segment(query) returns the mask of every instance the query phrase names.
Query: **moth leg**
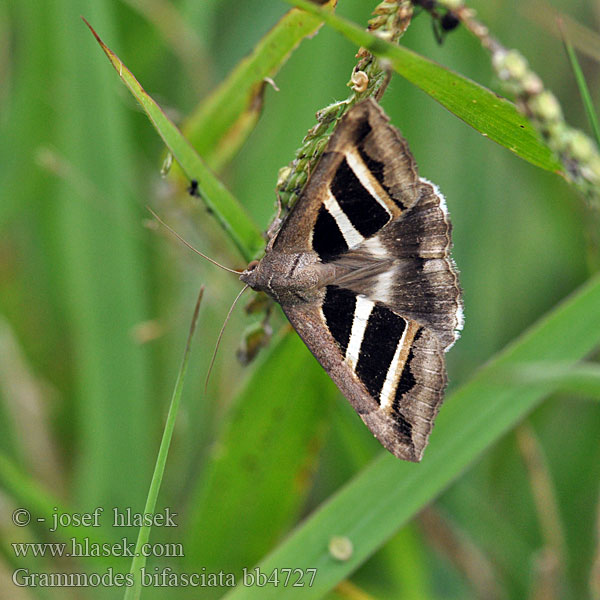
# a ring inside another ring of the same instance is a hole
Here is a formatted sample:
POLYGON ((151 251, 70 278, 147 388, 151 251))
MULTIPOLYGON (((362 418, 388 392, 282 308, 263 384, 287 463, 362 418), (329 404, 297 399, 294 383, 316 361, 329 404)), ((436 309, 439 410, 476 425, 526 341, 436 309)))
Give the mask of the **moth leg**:
POLYGON ((270 324, 270 319, 274 302, 271 298, 262 293, 258 293, 246 306, 244 311, 248 314, 254 314, 263 311, 264 315, 262 319, 246 328, 243 335, 236 352, 236 356, 239 362, 245 367, 254 360, 262 348, 266 347, 270 342, 272 335, 272 328, 270 324))

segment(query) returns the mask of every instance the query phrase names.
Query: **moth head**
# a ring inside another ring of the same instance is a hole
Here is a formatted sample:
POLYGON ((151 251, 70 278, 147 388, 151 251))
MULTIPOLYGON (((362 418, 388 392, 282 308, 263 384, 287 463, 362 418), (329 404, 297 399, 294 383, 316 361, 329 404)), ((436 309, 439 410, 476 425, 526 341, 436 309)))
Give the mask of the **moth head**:
POLYGON ((254 289, 256 289, 258 284, 257 279, 259 276, 259 269, 256 268, 259 266, 260 261, 254 260, 249 263, 244 271, 240 275, 240 280, 242 281, 254 289))

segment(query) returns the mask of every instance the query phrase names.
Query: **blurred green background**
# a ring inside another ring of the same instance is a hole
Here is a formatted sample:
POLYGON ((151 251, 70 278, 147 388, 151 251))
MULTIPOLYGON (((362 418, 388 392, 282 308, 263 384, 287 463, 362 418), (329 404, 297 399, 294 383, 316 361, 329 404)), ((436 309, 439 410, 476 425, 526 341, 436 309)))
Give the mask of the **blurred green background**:
MULTIPOLYGON (((151 540, 183 542, 185 558, 150 560, 180 570, 234 571, 254 564, 297 523, 381 451, 378 445, 297 339, 275 334, 281 365, 270 370, 268 355, 246 370, 236 362, 235 351, 250 319, 238 308, 226 331, 206 394, 204 380, 218 331, 240 284, 149 225, 145 205, 151 205, 197 248, 230 267, 244 267, 242 259, 208 213, 169 178, 160 177, 164 145, 120 81, 79 17, 84 15, 174 121, 181 122, 290 7, 279 0, 123 1, 56 0, 50 3, 9 0, 0 5, 0 371, 1 599, 120 597, 121 590, 16 588, 9 582, 15 567, 36 571, 128 570, 128 560, 16 558, 11 541, 56 541, 44 526, 14 527, 10 514, 18 506, 90 511, 98 506, 142 509, 198 288, 206 286, 195 345, 159 503, 177 513, 177 530, 155 529, 151 540), (281 427, 254 429, 256 416, 282 397, 289 402, 281 427), (214 467, 232 447, 241 453, 235 467, 214 467)), ((534 412, 520 433, 506 436, 414 522, 399 533, 334 594, 340 597, 431 598, 589 598, 592 563, 599 553, 595 529, 600 468, 599 405, 574 396, 555 395, 534 412), (524 447, 534 431, 554 488, 558 517, 547 524, 535 500, 540 484, 530 472, 524 447), (557 568, 547 547, 554 527, 564 544, 557 568)), ((445 194, 454 223, 454 252, 464 290, 466 321, 463 337, 448 356, 451 389, 589 277, 584 214, 580 200, 561 178, 531 166, 475 132, 407 82, 394 76, 381 104, 409 142, 424 177, 436 182, 445 194)), ((220 175, 262 229, 273 213, 277 170, 289 162, 319 108, 346 97, 356 47, 325 27, 312 39, 304 40, 275 79, 279 92, 267 85, 262 117, 243 148, 220 175)), ((561 101, 569 123, 587 130, 584 111, 559 37, 532 16, 547 9, 526 0, 475 0, 471 4, 505 46, 518 48, 561 101)), ((440 47, 434 39, 428 14, 416 18, 401 43, 497 91, 487 54, 467 32, 458 28, 440 47)), ((553 0, 552 5, 595 30, 599 3, 553 0)), ((340 0, 337 13, 365 25, 376 2, 340 0)), ((220 590, 145 589, 143 597, 216 597, 220 590)), ((583 53, 579 57, 596 99, 598 64, 583 53)), ((125 533, 106 526, 96 533, 103 540, 118 541, 125 533)), ((279 313, 274 320, 276 330, 285 323, 279 313)))

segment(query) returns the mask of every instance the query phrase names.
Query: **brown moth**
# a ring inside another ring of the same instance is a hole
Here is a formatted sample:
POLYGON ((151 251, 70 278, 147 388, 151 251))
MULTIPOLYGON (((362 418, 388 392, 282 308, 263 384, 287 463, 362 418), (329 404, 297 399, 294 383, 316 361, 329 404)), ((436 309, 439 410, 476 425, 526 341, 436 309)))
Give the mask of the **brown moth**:
POLYGON ((420 177, 407 144, 374 100, 365 100, 349 110, 338 125, 298 201, 268 245, 264 257, 245 270, 239 278, 255 290, 265 292, 277 301, 304 342, 384 447, 400 459, 420 461, 447 384, 444 354, 454 343, 462 326, 462 302, 457 271, 450 256, 451 226, 443 197, 435 185, 420 177))

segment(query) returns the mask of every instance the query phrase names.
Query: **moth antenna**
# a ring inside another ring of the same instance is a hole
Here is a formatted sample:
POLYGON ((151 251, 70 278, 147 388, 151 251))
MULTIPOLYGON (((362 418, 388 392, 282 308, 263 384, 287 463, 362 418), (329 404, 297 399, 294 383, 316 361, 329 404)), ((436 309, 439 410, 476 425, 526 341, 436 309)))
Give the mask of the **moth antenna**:
POLYGON ((224 331, 232 313, 237 303, 244 292, 250 287, 247 283, 238 294, 232 304, 226 317, 219 334, 211 360, 207 373, 205 382, 204 391, 206 393, 209 380, 216 357, 217 353, 224 331))
POLYGON ((200 256, 222 269, 226 271, 240 275, 243 271, 238 271, 224 266, 219 263, 201 252, 194 247, 188 242, 172 228, 161 219, 150 207, 146 206, 147 210, 151 213, 154 218, 172 234, 187 247, 200 256))

